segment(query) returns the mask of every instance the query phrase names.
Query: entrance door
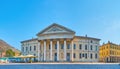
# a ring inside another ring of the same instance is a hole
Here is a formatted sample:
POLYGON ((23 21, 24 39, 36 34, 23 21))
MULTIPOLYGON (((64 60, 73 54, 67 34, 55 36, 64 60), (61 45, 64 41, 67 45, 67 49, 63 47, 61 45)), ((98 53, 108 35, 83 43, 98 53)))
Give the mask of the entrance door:
POLYGON ((67 53, 67 58, 66 56, 67 61, 70 61, 70 53, 67 53))
POLYGON ((55 53, 54 56, 54 61, 57 61, 57 53, 55 53))

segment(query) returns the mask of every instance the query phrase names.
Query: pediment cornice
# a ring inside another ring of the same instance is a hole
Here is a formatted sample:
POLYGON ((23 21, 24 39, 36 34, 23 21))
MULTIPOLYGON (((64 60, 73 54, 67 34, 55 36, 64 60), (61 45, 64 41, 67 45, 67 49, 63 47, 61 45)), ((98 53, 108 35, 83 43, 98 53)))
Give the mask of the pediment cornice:
POLYGON ((46 34, 50 34, 59 33, 57 34, 61 33, 65 33, 74 34, 76 33, 70 29, 67 28, 58 24, 54 23, 53 24, 49 26, 37 34, 37 36, 40 35, 46 34))

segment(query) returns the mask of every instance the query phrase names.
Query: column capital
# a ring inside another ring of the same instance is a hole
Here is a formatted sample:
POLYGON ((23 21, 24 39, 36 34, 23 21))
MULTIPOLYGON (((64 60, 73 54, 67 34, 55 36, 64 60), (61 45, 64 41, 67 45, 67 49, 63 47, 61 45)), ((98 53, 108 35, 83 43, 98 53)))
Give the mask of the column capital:
POLYGON ((74 39, 72 38, 64 38, 64 40, 68 41, 72 41, 74 39))

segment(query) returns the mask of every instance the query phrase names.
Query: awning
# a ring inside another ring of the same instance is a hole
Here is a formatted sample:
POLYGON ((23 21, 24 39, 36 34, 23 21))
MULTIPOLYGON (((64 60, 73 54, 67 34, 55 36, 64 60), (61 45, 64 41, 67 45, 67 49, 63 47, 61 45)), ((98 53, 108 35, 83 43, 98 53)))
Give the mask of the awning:
POLYGON ((28 55, 25 57, 30 58, 35 58, 37 56, 32 55, 28 55))
POLYGON ((31 55, 27 55, 25 56, 22 55, 18 56, 13 56, 16 58, 35 58, 37 56, 31 55))

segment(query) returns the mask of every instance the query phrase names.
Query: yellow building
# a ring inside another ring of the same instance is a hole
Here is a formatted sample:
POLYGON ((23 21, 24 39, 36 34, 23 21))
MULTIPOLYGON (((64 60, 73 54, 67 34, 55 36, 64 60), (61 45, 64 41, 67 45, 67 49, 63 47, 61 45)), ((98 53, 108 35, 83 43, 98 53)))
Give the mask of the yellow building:
POLYGON ((99 61, 102 62, 120 62, 120 46, 116 44, 109 42, 106 44, 102 44, 104 45, 100 46, 99 51, 99 61))

